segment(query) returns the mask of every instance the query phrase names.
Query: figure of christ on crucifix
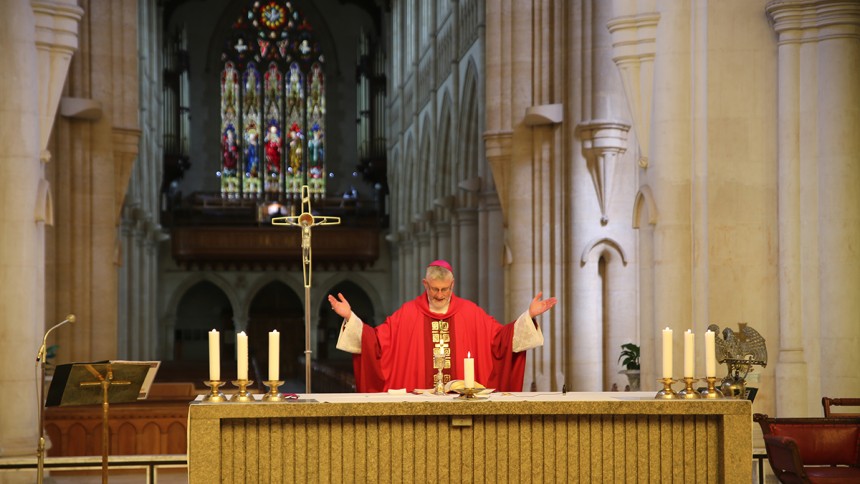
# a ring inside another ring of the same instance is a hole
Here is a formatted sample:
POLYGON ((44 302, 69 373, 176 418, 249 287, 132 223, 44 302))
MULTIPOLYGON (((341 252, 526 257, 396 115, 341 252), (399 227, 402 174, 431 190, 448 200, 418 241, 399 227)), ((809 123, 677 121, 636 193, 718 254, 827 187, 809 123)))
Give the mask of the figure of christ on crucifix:
POLYGON ((328 216, 314 216, 311 211, 311 203, 308 185, 303 185, 301 190, 302 212, 296 216, 292 216, 273 218, 272 225, 284 225, 301 227, 302 233, 302 254, 303 276, 304 286, 306 289, 311 287, 311 277, 312 273, 311 260, 311 228, 315 226, 334 225, 340 224, 340 217, 328 216))
POLYGON ((310 313, 310 291, 312 276, 311 228, 315 226, 336 225, 340 223, 340 218, 331 216, 313 216, 311 209, 311 202, 309 189, 308 185, 303 185, 301 190, 302 196, 302 212, 296 216, 272 218, 272 225, 283 225, 300 227, 302 231, 301 242, 302 254, 303 279, 305 291, 305 342, 306 392, 311 394, 311 347, 310 336, 311 332, 310 313))

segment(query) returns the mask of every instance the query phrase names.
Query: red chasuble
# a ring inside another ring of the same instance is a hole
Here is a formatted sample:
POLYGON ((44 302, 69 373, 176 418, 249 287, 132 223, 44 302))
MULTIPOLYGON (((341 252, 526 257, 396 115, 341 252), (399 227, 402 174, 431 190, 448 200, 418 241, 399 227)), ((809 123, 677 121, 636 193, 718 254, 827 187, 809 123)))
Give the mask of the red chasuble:
POLYGON ((450 367, 443 371, 453 379, 463 379, 463 361, 469 352, 474 360, 476 382, 500 391, 522 391, 526 352, 514 353, 512 347, 514 324, 502 325, 471 301, 452 295, 447 314, 438 314, 430 312, 426 292, 415 299, 406 303, 376 328, 363 324, 361 343, 361 353, 353 355, 353 360, 357 391, 362 393, 377 392, 404 388, 408 391, 433 388, 433 376, 438 371, 433 368, 433 350, 441 345, 449 355, 450 367), (442 329, 446 326, 448 338, 442 329))

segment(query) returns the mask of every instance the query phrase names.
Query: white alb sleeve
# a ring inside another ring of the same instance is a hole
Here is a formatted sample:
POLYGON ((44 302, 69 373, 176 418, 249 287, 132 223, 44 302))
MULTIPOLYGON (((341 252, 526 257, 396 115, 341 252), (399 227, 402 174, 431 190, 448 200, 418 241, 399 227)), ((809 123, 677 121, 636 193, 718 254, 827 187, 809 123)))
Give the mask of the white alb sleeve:
POLYGON ((514 323, 514 332, 512 344, 512 348, 513 352, 519 352, 524 351, 544 345, 544 338, 539 325, 529 316, 528 311, 525 311, 514 323))
POLYGON ((361 339, 363 327, 363 323, 352 311, 350 317, 343 321, 337 342, 336 348, 350 353, 357 354, 361 354, 361 339))

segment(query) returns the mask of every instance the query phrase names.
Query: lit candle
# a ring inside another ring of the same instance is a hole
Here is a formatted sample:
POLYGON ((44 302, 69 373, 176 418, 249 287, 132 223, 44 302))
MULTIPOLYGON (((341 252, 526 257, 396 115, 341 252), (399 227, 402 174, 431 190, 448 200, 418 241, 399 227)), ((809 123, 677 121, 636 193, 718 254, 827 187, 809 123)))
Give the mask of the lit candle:
POLYGON ((214 329, 208 333, 209 357, 209 376, 211 381, 220 381, 220 336, 217 330, 214 329))
POLYGON ((475 384, 474 375, 474 360, 468 351, 467 356, 464 360, 464 382, 465 388, 474 388, 475 384))
POLYGON ((673 365, 673 350, 672 346, 673 342, 673 331, 668 327, 662 331, 663 354, 662 363, 662 377, 667 379, 672 377, 673 365))
POLYGON ((237 380, 248 380, 248 340, 244 330, 236 335, 237 341, 237 380))
POLYGON ((715 343, 715 333, 709 329, 705 334, 705 353, 706 373, 706 377, 716 377, 715 343))
POLYGON ((694 335, 691 330, 687 330, 684 334, 684 377, 694 378, 694 347, 695 346, 694 335))
POLYGON ((273 381, 277 381, 279 377, 279 334, 277 330, 274 330, 269 333, 269 380, 273 381))

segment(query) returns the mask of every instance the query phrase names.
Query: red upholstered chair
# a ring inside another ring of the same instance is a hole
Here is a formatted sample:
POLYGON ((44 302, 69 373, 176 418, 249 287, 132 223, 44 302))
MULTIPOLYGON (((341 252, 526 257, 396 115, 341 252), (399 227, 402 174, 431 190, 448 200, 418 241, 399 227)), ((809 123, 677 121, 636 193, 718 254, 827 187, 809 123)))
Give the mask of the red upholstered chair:
POLYGON ((831 407, 841 406, 854 407, 860 407, 860 398, 838 398, 822 397, 822 403, 825 418, 860 418, 860 413, 836 412, 832 411, 831 407))
POLYGON ((775 475, 782 483, 860 483, 860 418, 772 418, 762 414, 754 414, 754 421, 759 423, 763 433, 768 460, 775 475))
POLYGON ((765 435, 764 438, 769 462, 774 473, 780 482, 789 484, 798 483, 807 483, 811 482, 803 467, 803 463, 800 459, 796 442, 792 438, 772 435, 765 435))

